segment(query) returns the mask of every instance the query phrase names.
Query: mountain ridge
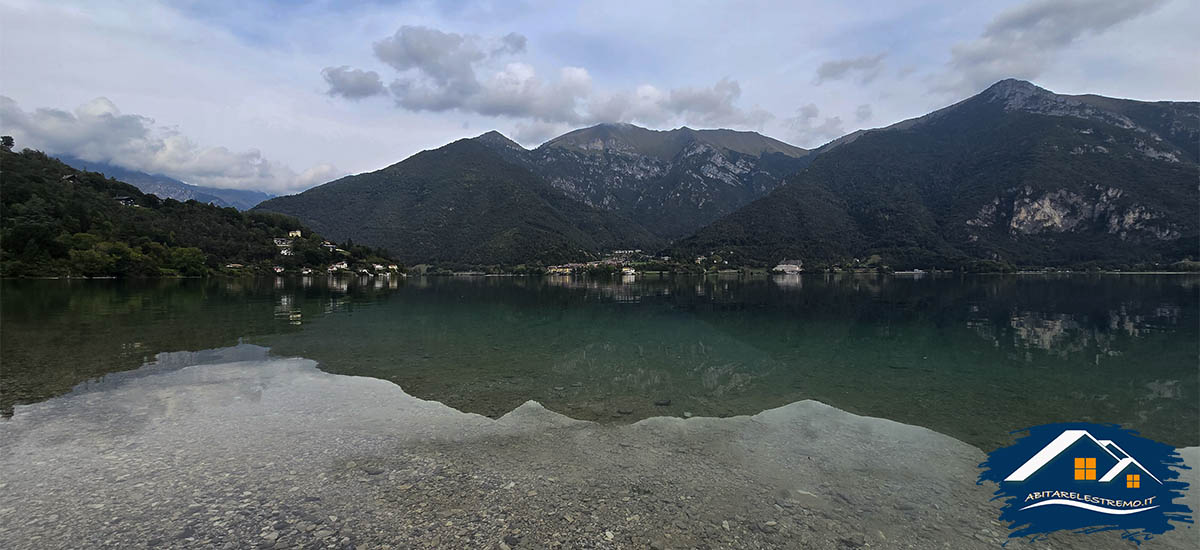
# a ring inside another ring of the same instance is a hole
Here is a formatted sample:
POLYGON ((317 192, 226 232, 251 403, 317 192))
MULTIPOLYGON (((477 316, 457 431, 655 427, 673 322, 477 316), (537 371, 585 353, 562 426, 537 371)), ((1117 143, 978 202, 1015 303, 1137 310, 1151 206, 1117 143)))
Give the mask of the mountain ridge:
POLYGON ((1196 155, 1180 144, 1200 136, 1200 103, 1156 103, 1062 96, 1023 81, 1004 80, 974 96, 937 111, 883 128, 859 132, 827 144, 808 167, 770 194, 700 230, 674 247, 675 255, 719 253, 743 263, 766 265, 781 258, 799 256, 815 264, 845 263, 878 255, 883 263, 898 267, 975 266, 1114 264, 1129 262, 1177 261, 1194 255, 1197 231, 1196 155))
POLYGON ((530 150, 508 146, 506 138, 494 131, 473 138, 493 149, 507 160, 525 167, 541 176, 553 186, 569 196, 586 204, 627 217, 660 238, 668 240, 684 236, 774 189, 787 176, 805 166, 810 159, 808 151, 756 133, 730 130, 695 130, 685 127, 672 130, 652 130, 625 123, 607 123, 571 131, 530 150))
POLYGON ((662 160, 669 161, 683 151, 689 142, 695 141, 743 154, 759 156, 765 153, 779 153, 798 158, 807 155, 809 151, 755 132, 726 129, 707 129, 695 130, 686 126, 669 130, 653 130, 626 123, 604 123, 572 131, 547 141, 538 149, 555 147, 580 151, 599 153, 608 150, 635 152, 662 160))
POLYGON ((350 239, 385 249, 406 263, 434 262, 455 265, 516 265, 526 263, 549 264, 596 257, 604 250, 614 248, 656 248, 664 243, 627 220, 571 199, 522 166, 507 161, 486 144, 464 138, 437 149, 425 151, 377 171, 348 176, 295 195, 267 200, 254 209, 293 215, 319 232, 337 239, 350 239))

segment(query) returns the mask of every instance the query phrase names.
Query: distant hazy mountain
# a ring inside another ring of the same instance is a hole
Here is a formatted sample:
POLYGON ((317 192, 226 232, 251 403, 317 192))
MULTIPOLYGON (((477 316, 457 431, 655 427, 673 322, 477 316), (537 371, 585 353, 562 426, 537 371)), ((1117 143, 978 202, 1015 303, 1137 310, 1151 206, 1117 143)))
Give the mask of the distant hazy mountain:
POLYGON ((473 139, 464 139, 431 151, 425 151, 379 171, 345 177, 296 195, 269 199, 255 208, 293 215, 329 237, 382 247, 406 263, 432 262, 463 265, 539 263, 555 263, 594 257, 601 251, 617 248, 656 248, 664 242, 630 221, 614 213, 594 208, 566 195, 520 164, 507 161, 493 149, 505 145, 496 133, 493 144, 473 139))
POLYGON ((231 206, 240 210, 248 210, 261 202, 274 196, 266 193, 257 191, 215 188, 191 185, 163 175, 156 175, 128 169, 105 163, 88 161, 68 156, 59 156, 60 160, 77 169, 97 172, 133 185, 143 192, 153 194, 161 198, 169 198, 181 201, 193 200, 225 207, 231 206))
POLYGON ((1061 96, 1024 81, 1006 80, 969 99, 930 114, 882 129, 856 132, 818 149, 810 165, 773 192, 708 226, 674 247, 676 255, 719 253, 746 263, 767 264, 793 256, 816 263, 844 261, 878 254, 889 264, 900 267, 952 266, 989 261, 1018 265, 1119 264, 1123 262, 1174 261, 1197 254, 1200 194, 1196 185, 1200 150, 1200 102, 1142 102, 1089 95, 1061 96))
POLYGON ((686 127, 667 131, 655 131, 627 124, 603 124, 567 133, 529 151, 494 131, 474 138, 495 150, 508 160, 522 165, 541 176, 555 188, 589 205, 624 215, 658 236, 669 239, 684 236, 776 188, 785 177, 803 168, 809 162, 808 151, 755 133, 729 130, 694 130, 686 127))

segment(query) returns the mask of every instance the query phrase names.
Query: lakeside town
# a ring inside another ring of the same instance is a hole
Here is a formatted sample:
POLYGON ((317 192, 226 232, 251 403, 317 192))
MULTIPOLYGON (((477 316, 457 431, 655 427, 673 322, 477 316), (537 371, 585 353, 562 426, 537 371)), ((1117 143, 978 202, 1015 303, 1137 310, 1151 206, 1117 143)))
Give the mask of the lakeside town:
MULTIPOLYGON (((694 275, 713 274, 734 275, 798 275, 806 273, 863 273, 919 276, 931 273, 963 273, 962 267, 952 269, 933 267, 896 270, 885 264, 878 254, 865 258, 853 258, 843 263, 808 265, 801 259, 791 258, 780 259, 774 266, 747 266, 732 262, 718 253, 696 256, 689 259, 654 254, 640 249, 617 249, 603 254, 600 259, 552 265, 486 266, 456 268, 427 264, 405 265, 372 261, 353 261, 348 250, 328 240, 322 240, 319 247, 335 257, 347 257, 319 266, 286 266, 275 263, 264 273, 268 262, 251 265, 230 262, 224 266, 226 275, 250 275, 261 274, 314 276, 320 274, 370 277, 445 276, 497 276, 502 275, 635 277, 639 275, 662 275, 677 274, 694 275)), ((977 273, 1066 273, 1085 272, 1180 273, 1200 271, 1200 262, 1186 260, 1169 264, 1138 264, 1129 269, 1103 269, 1094 266, 1077 269, 1053 267, 967 271, 977 273)), ((284 237, 272 238, 279 258, 296 258, 296 241, 304 236, 300 230, 292 230, 284 237)))

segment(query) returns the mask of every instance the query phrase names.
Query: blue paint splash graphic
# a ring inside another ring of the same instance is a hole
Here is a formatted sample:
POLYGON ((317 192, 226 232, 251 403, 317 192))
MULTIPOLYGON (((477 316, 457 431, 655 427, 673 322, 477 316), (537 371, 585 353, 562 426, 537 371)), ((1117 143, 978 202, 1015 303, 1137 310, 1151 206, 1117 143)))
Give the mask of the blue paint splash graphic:
POLYGON ((977 483, 992 482, 998 485, 994 498, 1004 503, 1000 519, 1011 526, 1010 538, 1026 537, 1036 540, 1056 531, 1069 530, 1084 534, 1120 529, 1123 537, 1139 544, 1176 528, 1176 524, 1192 524, 1191 509, 1181 501, 1189 484, 1180 480, 1180 470, 1188 468, 1174 447, 1137 436, 1137 432, 1112 424, 1058 423, 1033 427, 1013 433, 1029 432, 1012 445, 993 451, 980 466, 982 470, 977 483))

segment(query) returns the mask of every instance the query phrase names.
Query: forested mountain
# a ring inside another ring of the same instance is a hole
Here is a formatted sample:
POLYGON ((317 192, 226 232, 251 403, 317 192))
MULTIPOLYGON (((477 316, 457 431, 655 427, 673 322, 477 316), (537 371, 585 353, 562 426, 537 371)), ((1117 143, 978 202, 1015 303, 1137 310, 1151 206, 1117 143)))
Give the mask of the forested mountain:
POLYGON ((95 172, 133 185, 145 193, 154 194, 163 199, 171 198, 180 201, 194 200, 223 207, 233 207, 239 210, 248 210, 261 202, 275 196, 261 191, 216 188, 191 185, 163 175, 157 175, 124 168, 107 163, 87 161, 69 156, 58 156, 61 161, 77 169, 95 172))
POLYGON ((526 167, 569 196, 592 206, 624 215, 659 237, 672 239, 684 236, 776 188, 785 177, 803 168, 809 162, 808 151, 755 133, 729 130, 695 130, 686 127, 667 131, 655 131, 628 124, 603 124, 573 131, 553 139, 533 150, 527 150, 494 131, 474 138, 494 149, 505 158, 526 167))
POLYGON ((208 274, 231 263, 243 264, 246 270, 271 272, 273 267, 298 268, 304 266, 324 269, 332 262, 346 260, 350 265, 389 261, 361 245, 341 252, 322 246, 323 240, 289 216, 260 212, 249 213, 192 201, 162 200, 135 187, 97 173, 80 171, 40 152, 28 150, 18 153, 0 149, 0 276, 118 276, 141 277, 208 274), (292 255, 282 256, 274 238, 286 238, 289 232, 299 230, 303 236, 290 239, 292 255))
POLYGON ((294 216, 324 235, 383 247, 407 263, 425 262, 452 265, 514 265, 526 263, 546 264, 585 259, 612 248, 656 248, 664 242, 618 214, 591 207, 566 195, 520 164, 508 161, 481 140, 463 139, 432 151, 425 151, 379 171, 345 177, 293 196, 279 197, 260 204, 254 211, 273 211, 294 216))
POLYGON ((795 256, 813 264, 848 263, 878 255, 877 261, 896 267, 976 267, 1090 265, 1118 267, 1125 263, 1172 262, 1198 255, 1200 200, 1196 181, 1200 148, 1200 102, 1144 102, 1101 97, 1057 95, 1025 81, 1004 80, 973 97, 939 111, 882 129, 857 132, 821 148, 809 166, 773 192, 712 224, 672 248, 676 256, 717 253, 740 264, 765 265, 795 256))

